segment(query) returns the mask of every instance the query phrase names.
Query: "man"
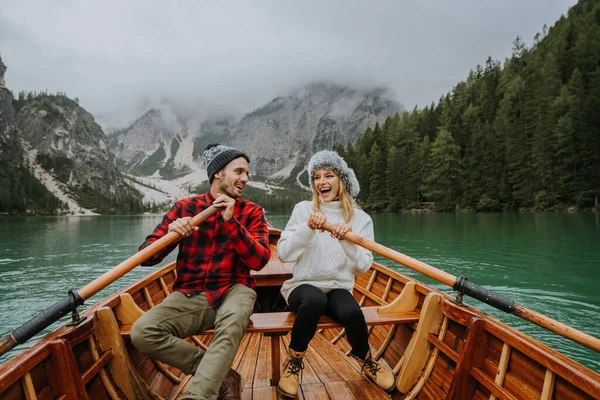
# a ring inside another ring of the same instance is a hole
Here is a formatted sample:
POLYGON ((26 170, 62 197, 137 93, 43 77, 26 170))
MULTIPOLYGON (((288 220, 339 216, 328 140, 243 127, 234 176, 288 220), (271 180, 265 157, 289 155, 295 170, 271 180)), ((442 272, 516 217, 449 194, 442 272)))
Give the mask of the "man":
POLYGON ((262 207, 240 197, 248 180, 249 157, 241 151, 221 145, 210 144, 203 153, 211 186, 210 192, 178 201, 140 247, 142 249, 172 230, 183 236, 178 244, 174 244, 156 254, 141 265, 153 265, 158 263, 178 245, 179 249, 176 265, 177 277, 173 286, 173 292, 162 302, 145 313, 132 327, 131 340, 137 349, 152 358, 168 364, 194 376, 188 387, 188 393, 179 399, 191 400, 224 398, 239 398, 241 387, 239 374, 230 368, 252 313, 256 297, 254 278, 250 274, 250 269, 259 270, 269 261, 270 255, 267 224, 262 207), (215 328, 215 337, 206 351, 186 342, 184 338, 215 328), (221 210, 196 227, 191 227, 191 218, 212 204, 221 210))

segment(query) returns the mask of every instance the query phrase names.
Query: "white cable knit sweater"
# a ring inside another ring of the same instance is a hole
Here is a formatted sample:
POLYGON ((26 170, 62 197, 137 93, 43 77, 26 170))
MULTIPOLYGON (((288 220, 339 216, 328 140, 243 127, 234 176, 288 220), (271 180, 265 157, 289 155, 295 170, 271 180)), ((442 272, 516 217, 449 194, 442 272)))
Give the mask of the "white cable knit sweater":
MULTIPOLYGON (((333 239, 327 231, 321 232, 308 227, 307 222, 312 210, 312 201, 303 201, 296 205, 277 246, 279 258, 284 262, 295 262, 292 278, 283 283, 281 292, 287 303, 289 294, 298 286, 302 284, 310 284, 321 289, 326 293, 339 288, 352 291, 356 275, 366 272, 372 264, 373 257, 371 252, 346 240, 333 239)), ((374 240, 373 226, 371 218, 363 211, 355 208, 355 214, 350 223, 353 232, 370 240, 374 240)), ((340 201, 335 201, 328 203, 321 203, 321 210, 325 213, 327 221, 335 223, 344 223, 340 201)))

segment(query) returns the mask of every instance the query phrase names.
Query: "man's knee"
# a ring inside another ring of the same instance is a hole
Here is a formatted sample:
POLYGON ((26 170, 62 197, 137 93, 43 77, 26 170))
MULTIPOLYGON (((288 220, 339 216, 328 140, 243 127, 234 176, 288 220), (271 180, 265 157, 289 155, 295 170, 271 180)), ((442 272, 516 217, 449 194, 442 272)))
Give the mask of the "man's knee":
POLYGON ((131 329, 130 336, 132 343, 138 351, 145 353, 149 352, 153 348, 152 344, 163 335, 156 324, 148 318, 144 318, 143 314, 134 324, 131 329))
POLYGON ((256 292, 252 289, 244 285, 236 284, 229 291, 223 301, 222 307, 227 309, 235 315, 243 316, 244 315, 250 315, 254 309, 254 306, 257 296, 256 292))

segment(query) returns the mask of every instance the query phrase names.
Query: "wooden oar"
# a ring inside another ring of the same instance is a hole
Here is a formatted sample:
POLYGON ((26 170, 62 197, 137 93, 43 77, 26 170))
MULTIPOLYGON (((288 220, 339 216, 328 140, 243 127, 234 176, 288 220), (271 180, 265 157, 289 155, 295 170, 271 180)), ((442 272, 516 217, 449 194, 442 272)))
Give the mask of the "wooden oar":
MULTIPOLYGON (((0 357, 19 344, 23 343, 83 303, 88 299, 109 285, 164 248, 178 241, 182 237, 177 233, 172 231, 97 278, 83 287, 78 291, 71 291, 68 296, 40 313, 24 324, 14 330, 7 336, 0 340, 0 357)), ((192 218, 191 224, 195 227, 217 212, 218 208, 210 206, 192 218)))
MULTIPOLYGON (((348 232, 343 238, 391 260, 451 287, 461 293, 468 295, 502 310, 515 315, 598 352, 600 352, 600 339, 594 337, 537 312, 520 305, 509 299, 473 283, 460 276, 456 277, 448 273, 370 240, 352 232, 348 232)), ((332 222, 326 222, 322 228, 331 232, 336 228, 332 222)))

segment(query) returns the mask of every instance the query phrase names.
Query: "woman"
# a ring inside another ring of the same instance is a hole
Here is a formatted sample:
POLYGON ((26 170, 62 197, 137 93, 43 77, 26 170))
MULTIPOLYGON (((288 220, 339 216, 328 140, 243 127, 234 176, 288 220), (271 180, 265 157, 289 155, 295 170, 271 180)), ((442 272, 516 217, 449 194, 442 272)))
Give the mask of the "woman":
POLYGON ((293 398, 297 396, 303 357, 310 341, 315 334, 318 321, 322 314, 326 314, 339 322, 345 327, 347 339, 352 347, 351 355, 359 360, 364 374, 388 392, 394 389, 395 379, 392 373, 371 358, 368 341, 368 330, 360 307, 352 294, 355 276, 367 271, 372 264, 373 256, 369 251, 341 238, 350 230, 373 241, 373 227, 371 218, 357 206, 354 200, 360 189, 354 172, 335 151, 320 151, 311 158, 308 167, 309 181, 313 194, 312 202, 304 201, 297 204, 277 246, 280 259, 284 262, 295 262, 293 277, 282 285, 281 293, 296 316, 292 331, 289 352, 278 387, 281 394, 293 398), (320 229, 327 220, 337 226, 331 234, 320 229))

